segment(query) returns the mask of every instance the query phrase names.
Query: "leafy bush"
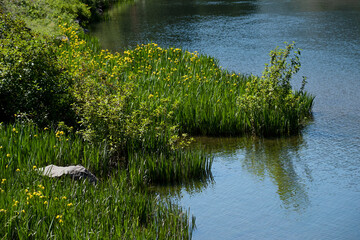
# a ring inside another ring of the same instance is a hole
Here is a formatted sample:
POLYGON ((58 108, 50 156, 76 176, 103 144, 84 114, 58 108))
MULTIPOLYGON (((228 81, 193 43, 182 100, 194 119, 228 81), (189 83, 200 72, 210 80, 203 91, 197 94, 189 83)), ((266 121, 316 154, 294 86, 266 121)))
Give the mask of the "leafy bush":
POLYGON ((68 91, 72 81, 64 74, 57 62, 56 47, 52 41, 44 37, 34 34, 31 30, 26 27, 25 23, 9 15, 1 14, 0 15, 0 77, 0 121, 10 121, 16 113, 26 113, 36 122, 43 125, 62 120, 74 122, 74 115, 70 105, 73 100, 68 91))
POLYGON ((247 128, 255 135, 287 135, 297 133, 303 125, 303 121, 311 115, 311 110, 314 97, 308 95, 304 90, 306 79, 304 76, 300 91, 293 92, 291 84, 292 76, 298 72, 301 65, 299 60, 300 54, 300 50, 296 50, 292 56, 291 54, 294 48, 294 43, 287 44, 285 49, 276 49, 270 52, 270 64, 265 64, 265 69, 261 77, 252 76, 251 80, 246 85, 245 94, 238 98, 238 103, 240 108, 245 114, 248 125, 247 128))

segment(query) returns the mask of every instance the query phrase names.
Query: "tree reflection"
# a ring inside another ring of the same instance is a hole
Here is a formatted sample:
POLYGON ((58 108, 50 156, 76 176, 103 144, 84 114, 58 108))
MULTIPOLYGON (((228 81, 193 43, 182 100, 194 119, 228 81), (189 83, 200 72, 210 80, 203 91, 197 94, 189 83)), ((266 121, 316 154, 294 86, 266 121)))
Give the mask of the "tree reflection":
POLYGON ((278 188, 277 192, 285 208, 291 208, 295 210, 299 210, 306 207, 309 203, 309 199, 306 190, 306 186, 304 182, 305 178, 309 178, 307 167, 301 163, 301 159, 299 155, 299 151, 305 143, 301 137, 294 137, 290 138, 270 139, 259 139, 246 142, 245 151, 244 168, 260 178, 271 177, 274 183, 278 188), (301 170, 305 171, 301 174, 301 170), (304 173, 304 177, 300 175, 304 173))
POLYGON ((203 137, 197 139, 198 147, 202 148, 210 153, 219 155, 220 157, 226 155, 239 155, 242 160, 242 168, 254 175, 261 180, 265 180, 269 176, 277 187, 277 192, 284 208, 298 211, 307 207, 309 203, 309 199, 307 194, 305 182, 311 180, 310 172, 306 164, 301 161, 300 150, 304 147, 305 143, 302 137, 297 136, 295 137, 270 139, 246 137, 240 138, 211 138, 203 137))

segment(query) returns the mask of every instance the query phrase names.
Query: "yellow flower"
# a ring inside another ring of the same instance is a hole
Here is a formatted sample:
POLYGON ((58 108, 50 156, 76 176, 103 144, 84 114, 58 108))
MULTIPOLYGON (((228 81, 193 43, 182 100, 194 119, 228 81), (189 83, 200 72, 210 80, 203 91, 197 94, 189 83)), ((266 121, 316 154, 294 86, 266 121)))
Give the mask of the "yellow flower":
POLYGON ((35 137, 39 136, 35 134, 34 137, 35 137))
POLYGON ((0 146, 0 149, 4 148, 2 147, 4 146, 0 146))
POLYGON ((11 155, 12 154, 7 154, 6 157, 10 157, 11 155))
POLYGON ((19 167, 17 170, 16 168, 16 172, 20 172, 20 171, 19 167))
POLYGON ((16 207, 18 205, 19 201, 12 200, 14 201, 13 207, 16 207))
POLYGON ((59 219, 59 223, 63 223, 63 220, 61 219, 59 219))
POLYGON ((13 128, 12 131, 15 132, 16 130, 16 128, 13 128))
POLYGON ((66 200, 67 198, 68 197, 64 196, 60 199, 66 200))
POLYGON ((73 205, 74 204, 70 203, 66 205, 69 207, 73 205))
POLYGON ((60 218, 61 220, 62 216, 63 215, 58 215, 57 214, 56 219, 59 219, 60 218))
POLYGON ((0 212, 2 212, 6 213, 8 211, 5 209, 0 209, 0 212))
POLYGON ((48 130, 48 127, 45 127, 44 130, 48 130))
POLYGON ((2 179, 1 184, 4 184, 6 180, 7 179, 2 179))
POLYGON ((151 93, 148 97, 149 99, 155 96, 152 94, 151 93))
POLYGON ((37 168, 34 164, 33 169, 33 170, 37 168))
POLYGON ((20 211, 23 213, 25 213, 25 210, 20 211))
POLYGON ((48 202, 46 201, 44 201, 44 204, 48 204, 48 202))

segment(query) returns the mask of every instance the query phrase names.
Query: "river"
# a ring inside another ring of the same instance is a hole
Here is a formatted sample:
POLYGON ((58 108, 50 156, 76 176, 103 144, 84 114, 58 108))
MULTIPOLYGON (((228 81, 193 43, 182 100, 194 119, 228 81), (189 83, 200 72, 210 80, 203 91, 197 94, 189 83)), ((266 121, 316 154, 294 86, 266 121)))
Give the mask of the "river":
POLYGON ((245 1, 173 0, 139 0, 134 3, 124 6, 116 6, 109 11, 110 20, 93 25, 90 30, 92 34, 98 37, 102 47, 115 51, 122 51, 142 43, 154 42, 164 47, 173 46, 214 56, 224 68, 242 73, 260 75, 265 63, 269 61, 268 53, 277 46, 284 47, 283 41, 294 42, 302 51, 301 59, 302 67, 293 84, 298 88, 301 76, 308 76, 307 91, 315 96, 314 119, 303 131, 301 135, 288 138, 264 139, 238 138, 198 138, 198 144, 214 154, 213 181, 201 186, 176 188, 174 200, 196 217, 197 228, 192 239, 360 239, 360 31, 360 0, 249 0, 245 1))

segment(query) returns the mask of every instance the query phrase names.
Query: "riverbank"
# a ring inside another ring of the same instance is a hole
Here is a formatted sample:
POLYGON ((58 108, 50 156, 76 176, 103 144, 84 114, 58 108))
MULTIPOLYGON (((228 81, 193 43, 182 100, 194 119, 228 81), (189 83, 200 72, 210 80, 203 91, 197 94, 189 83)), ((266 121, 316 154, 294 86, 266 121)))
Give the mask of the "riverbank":
MULTIPOLYGON (((1 126, 2 191, 7 194, 1 195, 1 221, 7 226, 1 234, 9 238, 19 238, 31 235, 36 238, 51 236, 67 238, 117 237, 134 238, 190 238, 194 225, 189 222, 189 217, 181 209, 164 200, 160 200, 146 190, 149 184, 184 183, 194 181, 207 181, 211 176, 211 157, 187 147, 194 141, 190 136, 199 134, 214 135, 285 135, 298 133, 311 113, 312 99, 303 89, 294 93, 289 82, 299 65, 296 51, 290 65, 286 62, 294 47, 291 43, 285 49, 272 52, 274 59, 262 77, 246 76, 222 70, 214 58, 174 48, 162 48, 154 44, 146 44, 122 53, 111 53, 98 47, 96 40, 86 35, 72 17, 67 21, 62 18, 53 26, 58 32, 38 30, 8 14, 2 14, 2 68, 1 105, 3 121, 8 123, 1 126), (34 169, 55 162, 60 165, 81 164, 92 170, 103 181, 97 186, 64 180, 44 179, 34 173, 34 169), (86 225, 78 219, 86 219, 86 225), (68 201, 58 202, 59 198, 68 201)), ((84 14, 86 6, 79 2, 74 2, 78 10, 76 14, 84 14)))

